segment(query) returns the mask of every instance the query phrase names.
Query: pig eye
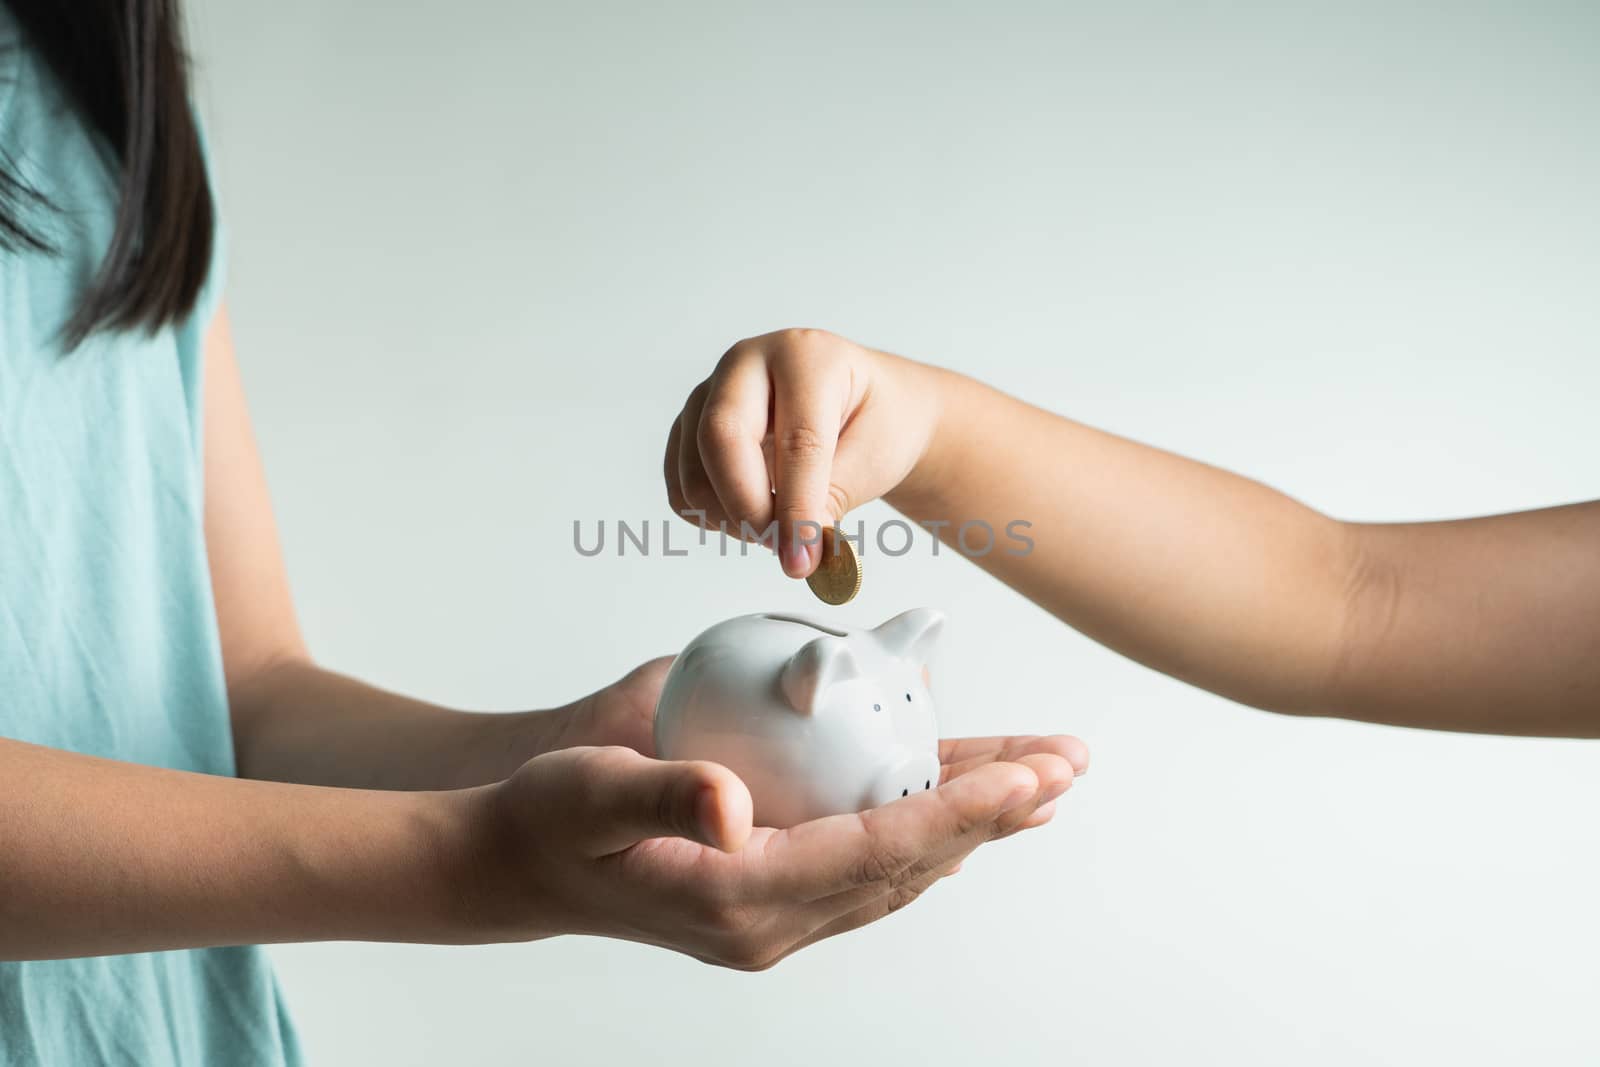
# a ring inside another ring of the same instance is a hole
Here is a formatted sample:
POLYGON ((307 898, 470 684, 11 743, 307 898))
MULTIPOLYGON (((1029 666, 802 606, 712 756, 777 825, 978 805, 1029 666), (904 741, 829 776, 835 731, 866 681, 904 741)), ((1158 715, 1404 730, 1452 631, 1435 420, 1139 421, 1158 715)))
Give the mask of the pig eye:
POLYGON ((874 712, 881 712, 881 704, 875 703, 873 707, 874 712))
POLYGON ((905 695, 907 702, 912 702, 912 695, 908 691, 905 695))

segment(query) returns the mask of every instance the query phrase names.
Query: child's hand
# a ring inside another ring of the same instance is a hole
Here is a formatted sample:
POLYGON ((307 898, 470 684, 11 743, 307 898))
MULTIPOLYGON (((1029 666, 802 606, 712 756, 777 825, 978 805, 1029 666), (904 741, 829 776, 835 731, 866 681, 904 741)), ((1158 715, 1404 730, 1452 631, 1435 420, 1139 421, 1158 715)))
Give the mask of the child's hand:
POLYGON ((471 858, 461 882, 470 940, 522 940, 567 933, 599 934, 663 946, 721 966, 761 970, 811 942, 867 924, 912 901, 985 841, 1045 822, 1086 758, 1080 742, 1060 737, 975 740, 945 745, 945 780, 940 787, 864 813, 821 819, 786 830, 753 828, 750 793, 735 775, 716 763, 655 761, 623 746, 558 750, 531 760, 506 782, 463 794, 471 858))
POLYGON ((863 347, 824 331, 795 329, 744 340, 728 351, 709 378, 692 391, 669 434, 665 459, 668 496, 674 509, 692 520, 738 537, 743 522, 758 534, 776 519, 779 552, 784 572, 794 578, 809 575, 819 563, 818 527, 832 524, 851 509, 891 491, 910 475, 927 450, 940 412, 937 370, 863 347))

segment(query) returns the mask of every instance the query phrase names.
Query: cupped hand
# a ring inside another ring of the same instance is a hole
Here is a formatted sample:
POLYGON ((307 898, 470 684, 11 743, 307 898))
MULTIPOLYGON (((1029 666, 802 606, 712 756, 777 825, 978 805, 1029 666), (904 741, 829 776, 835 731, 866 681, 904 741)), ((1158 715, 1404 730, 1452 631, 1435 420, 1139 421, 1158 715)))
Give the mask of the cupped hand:
MULTIPOLYGON (((622 746, 648 757, 656 756, 653 733, 655 707, 674 657, 666 656, 647 661, 623 677, 576 702, 544 714, 550 716, 537 749, 528 755, 586 746, 622 746)), ((946 739, 940 742, 941 781, 948 781, 987 762, 1015 761, 1027 755, 1050 754, 1066 760, 1076 776, 1085 772, 1088 764, 1088 751, 1082 740, 1066 735, 1027 735, 946 739)), ((1040 825, 1047 820, 1053 808, 1048 806, 1028 825, 1040 825)))
POLYGON ((776 523, 776 546, 785 573, 795 578, 810 575, 820 560, 819 528, 836 522, 851 509, 900 487, 927 452, 940 412, 939 372, 909 360, 875 351, 821 330, 795 329, 739 341, 722 358, 711 375, 691 392, 669 432, 664 465, 669 501, 676 512, 706 528, 757 541, 776 523))
POLYGON ((568 748, 538 756, 501 784, 471 792, 474 861, 466 893, 476 937, 494 940, 524 940, 564 933, 601 934, 666 947, 714 964, 749 970, 764 969, 806 945, 868 923, 912 902, 983 843, 1047 821, 1055 802, 1087 764, 1083 746, 1073 738, 977 738, 943 745, 945 768, 939 787, 866 812, 817 820, 784 830, 753 827, 749 790, 728 768, 704 761, 658 761, 622 745, 568 748))

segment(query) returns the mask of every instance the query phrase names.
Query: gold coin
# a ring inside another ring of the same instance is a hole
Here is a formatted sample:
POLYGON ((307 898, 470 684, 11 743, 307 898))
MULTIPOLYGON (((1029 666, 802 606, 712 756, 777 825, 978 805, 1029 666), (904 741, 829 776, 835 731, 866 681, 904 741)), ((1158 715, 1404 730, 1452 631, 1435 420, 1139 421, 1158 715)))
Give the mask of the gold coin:
POLYGON ((849 540, 839 535, 834 527, 824 527, 820 535, 821 559, 818 567, 807 579, 808 586, 822 602, 835 606, 846 604, 856 596, 862 585, 862 569, 860 560, 849 540))

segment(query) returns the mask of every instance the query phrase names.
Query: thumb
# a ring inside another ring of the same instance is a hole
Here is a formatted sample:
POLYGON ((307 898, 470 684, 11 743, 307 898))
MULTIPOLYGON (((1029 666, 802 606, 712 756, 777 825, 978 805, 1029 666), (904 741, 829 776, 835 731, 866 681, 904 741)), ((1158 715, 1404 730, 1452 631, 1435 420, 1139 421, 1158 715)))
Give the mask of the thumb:
POLYGON ((752 830, 753 805, 747 786, 726 767, 707 761, 664 761, 651 759, 623 746, 583 750, 577 761, 577 793, 583 800, 578 817, 586 824, 577 828, 585 852, 596 856, 621 851, 640 841, 658 837, 681 837, 725 851, 738 851, 752 830))

